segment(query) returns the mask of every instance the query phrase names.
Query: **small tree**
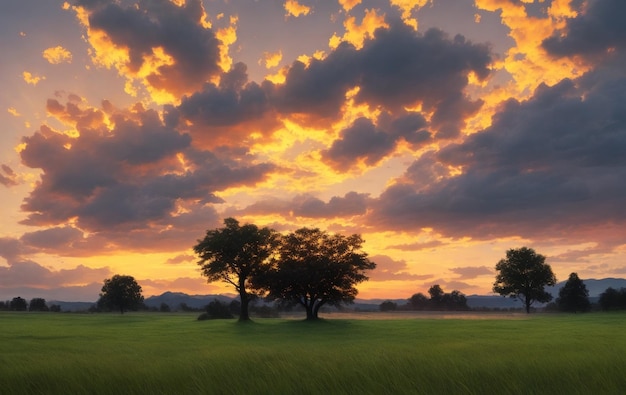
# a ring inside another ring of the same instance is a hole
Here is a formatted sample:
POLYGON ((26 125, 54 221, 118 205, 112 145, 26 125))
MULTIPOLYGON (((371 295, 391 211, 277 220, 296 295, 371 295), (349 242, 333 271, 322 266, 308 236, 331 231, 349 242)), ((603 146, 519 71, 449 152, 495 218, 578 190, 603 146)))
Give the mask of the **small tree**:
POLYGON ((141 293, 142 289, 132 276, 124 275, 115 275, 110 279, 105 279, 104 284, 102 288, 98 305, 112 309, 119 309, 121 314, 128 310, 137 308, 141 306, 144 299, 141 293))
POLYGON ((427 310, 429 307, 429 300, 424 294, 420 293, 417 293, 413 295, 408 300, 408 305, 411 310, 427 310))
POLYGON ((9 304, 10 310, 15 311, 26 311, 28 306, 26 300, 18 296, 19 297, 14 297, 10 302, 9 304))
POLYGON ((568 280, 565 284, 559 291, 559 297, 555 300, 560 310, 571 312, 584 312, 590 309, 591 305, 588 297, 589 293, 583 281, 578 277, 577 273, 571 273, 568 280))
POLYGON ((374 269, 376 265, 367 258, 367 254, 361 251, 363 241, 360 236, 355 234, 351 236, 331 235, 318 229, 302 228, 282 238, 279 250, 279 257, 276 265, 267 274, 256 279, 256 286, 268 291, 268 298, 302 305, 306 309, 307 320, 316 320, 321 307, 327 304, 337 306, 343 303, 352 303, 358 291, 355 285, 368 279, 364 271, 374 269))
POLYGON ((626 288, 621 288, 619 291, 609 286, 604 292, 600 294, 599 301, 600 306, 602 310, 617 310, 626 309, 626 288))
POLYGON ((233 218, 226 218, 224 222, 224 228, 206 231, 206 236, 193 247, 195 253, 199 255, 202 274, 207 277, 208 282, 223 281, 233 286, 239 295, 241 306, 239 317, 239 321, 249 321, 249 304, 253 296, 250 290, 252 278, 260 274, 269 267, 270 260, 278 243, 278 234, 273 230, 266 227, 259 229, 256 225, 248 224, 240 226, 238 221, 233 218))
POLYGON ((379 305, 379 307, 380 311, 384 312, 389 311, 393 311, 397 310, 397 303, 396 303, 392 301, 388 300, 383 302, 379 305))
POLYGON ((444 297, 445 293, 439 284, 435 284, 429 288, 428 292, 430 296, 430 308, 437 310, 443 307, 444 297))
POLYGON ((552 300, 552 295, 544 290, 544 286, 552 286, 556 283, 556 279, 549 265, 545 263, 545 256, 536 253, 532 248, 523 247, 518 249, 511 249, 507 251, 506 258, 499 261, 496 266, 497 275, 493 288, 495 293, 517 299, 521 299, 525 306, 526 313, 530 313, 530 307, 535 301, 546 303, 552 300))
POLYGON ((32 298, 29 304, 29 311, 49 311, 49 309, 44 298, 32 298))

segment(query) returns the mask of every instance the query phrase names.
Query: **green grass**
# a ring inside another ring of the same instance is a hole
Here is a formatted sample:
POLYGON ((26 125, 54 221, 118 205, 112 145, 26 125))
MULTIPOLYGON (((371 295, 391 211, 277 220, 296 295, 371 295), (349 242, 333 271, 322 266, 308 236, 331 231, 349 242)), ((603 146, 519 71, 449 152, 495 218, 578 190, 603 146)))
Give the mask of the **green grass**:
POLYGON ((195 315, 146 313, 116 314, 66 314, 0 313, 0 394, 374 394, 626 394, 626 314, 538 315, 516 319, 438 319, 434 318, 371 320, 330 319, 312 323, 303 321, 258 319, 248 325, 232 321, 195 321, 195 315))

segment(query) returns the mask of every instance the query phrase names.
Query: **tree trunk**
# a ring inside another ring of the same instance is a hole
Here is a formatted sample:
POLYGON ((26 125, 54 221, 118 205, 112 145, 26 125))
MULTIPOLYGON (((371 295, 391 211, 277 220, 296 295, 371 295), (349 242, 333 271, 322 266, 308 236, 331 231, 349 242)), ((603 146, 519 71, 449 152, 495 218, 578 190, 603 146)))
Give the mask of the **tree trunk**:
POLYGON ((526 296, 525 303, 527 315, 528 314, 530 313, 531 300, 527 297, 526 296))
POLYGON ((312 304, 308 304, 306 307, 306 321, 318 319, 317 318, 314 313, 312 304))
POLYGON ((240 299, 241 305, 239 319, 240 322, 245 321, 249 321, 250 319, 248 306, 249 308, 249 296, 245 290, 241 290, 243 291, 240 291, 240 299))
POLYGON ((314 318, 312 319, 319 319, 318 314, 321 307, 321 306, 326 303, 324 301, 316 303, 313 309, 313 314, 314 318))

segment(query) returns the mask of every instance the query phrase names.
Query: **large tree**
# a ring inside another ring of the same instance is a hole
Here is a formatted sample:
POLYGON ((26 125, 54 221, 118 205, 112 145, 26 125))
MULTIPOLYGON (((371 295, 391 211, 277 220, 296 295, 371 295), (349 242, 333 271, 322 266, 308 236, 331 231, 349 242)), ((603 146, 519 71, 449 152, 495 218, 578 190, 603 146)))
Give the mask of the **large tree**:
POLYGON ((499 261, 496 266, 497 275, 493 287, 493 291, 502 295, 521 300, 524 304, 527 313, 530 313, 530 307, 535 301, 545 303, 552 300, 552 295, 544 290, 544 286, 552 286, 556 283, 556 279, 549 265, 545 263, 545 256, 538 254, 531 248, 523 247, 518 249, 511 249, 506 252, 506 258, 499 261))
POLYGON ((204 239, 198 240, 198 244, 193 247, 194 251, 200 258, 199 264, 203 275, 207 277, 208 282, 223 281, 233 286, 239 295, 241 304, 239 320, 246 321, 250 319, 248 307, 253 295, 251 281, 253 277, 257 276, 269 267, 270 262, 278 244, 279 234, 270 228, 260 228, 252 224, 246 224, 241 227, 235 218, 225 218, 224 223, 225 227, 207 231, 204 239))
POLYGON ((559 306, 560 310, 571 312, 584 312, 590 309, 591 305, 588 297, 589 293, 583 281, 578 277, 577 273, 571 273, 566 283, 559 291, 559 296, 555 302, 559 306))
POLYGON ((142 288, 131 275, 114 275, 111 279, 105 279, 97 305, 113 309, 118 309, 122 315, 125 311, 139 308, 143 302, 142 288))
POLYGON ((376 268, 375 263, 369 260, 366 253, 361 250, 363 242, 361 236, 355 234, 347 237, 339 234, 332 235, 318 229, 302 228, 281 238, 277 263, 262 279, 260 287, 268 291, 268 298, 301 305, 305 308, 307 320, 316 320, 321 307, 325 305, 336 305, 353 302, 357 292, 355 285, 368 279, 364 271, 376 268))

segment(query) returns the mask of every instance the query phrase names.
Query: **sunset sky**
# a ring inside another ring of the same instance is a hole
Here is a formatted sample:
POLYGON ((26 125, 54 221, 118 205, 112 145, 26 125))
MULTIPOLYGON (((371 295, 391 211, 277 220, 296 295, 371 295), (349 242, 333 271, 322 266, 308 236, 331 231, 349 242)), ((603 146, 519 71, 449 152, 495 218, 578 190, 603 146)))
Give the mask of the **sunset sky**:
POLYGON ((171 290, 193 294, 232 293, 233 289, 203 279, 191 247, 210 229, 221 227, 225 217, 286 232, 305 226, 364 237, 364 249, 378 266, 359 288, 359 298, 407 298, 436 284, 468 294, 491 294, 495 265, 508 249, 527 246, 546 256, 560 282, 576 271, 582 279, 626 276, 626 0, 334 0, 82 0, 77 2, 2 0, 0 7, 0 219, 0 301, 16 296, 71 301, 96 301, 104 279, 116 274, 133 275, 148 296, 171 290))

